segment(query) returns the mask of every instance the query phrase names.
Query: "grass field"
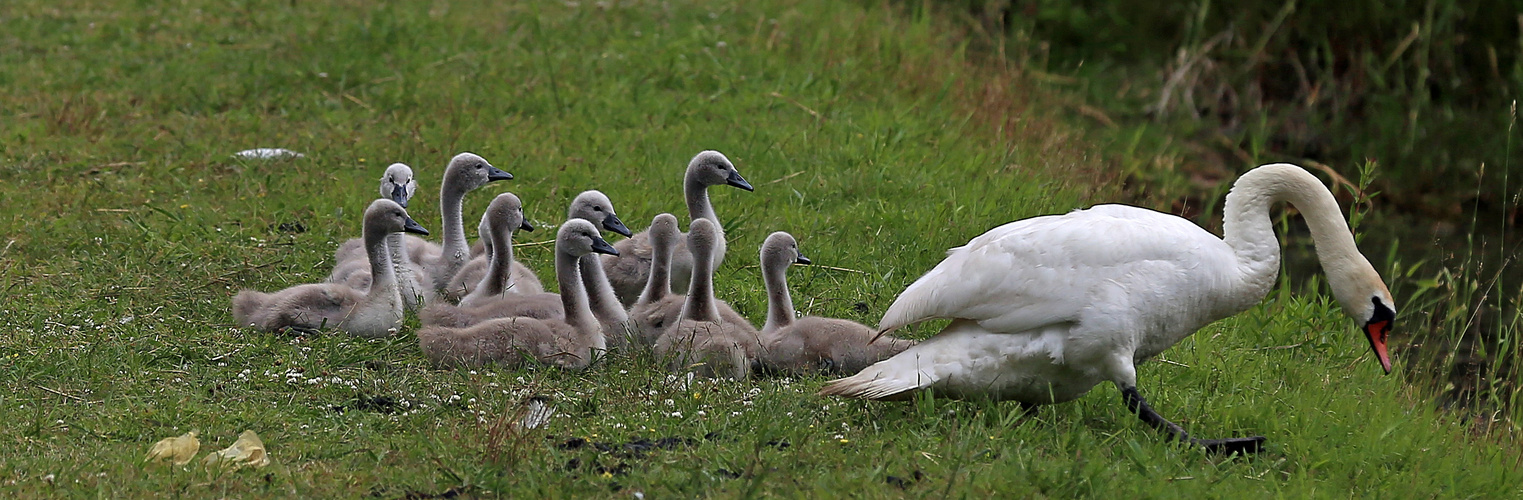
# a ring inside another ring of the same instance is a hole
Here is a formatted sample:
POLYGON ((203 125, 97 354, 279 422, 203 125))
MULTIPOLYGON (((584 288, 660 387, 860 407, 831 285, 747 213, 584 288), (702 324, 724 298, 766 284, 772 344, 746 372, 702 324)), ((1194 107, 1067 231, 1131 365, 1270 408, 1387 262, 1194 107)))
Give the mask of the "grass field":
MULTIPOLYGON (((732 250, 716 280, 720 295, 758 323, 765 311, 755 249, 770 230, 790 230, 819 268, 795 268, 789 276, 800 311, 874 323, 899 290, 940 260, 944 250, 1005 221, 1105 201, 1108 160, 1008 70, 971 64, 946 26, 872 5, 780 1, 722 2, 388 3, 23 1, 0 4, 0 383, 0 496, 424 497, 438 495, 537 497, 842 496, 1198 497, 1255 496, 1507 497, 1521 495, 1516 444, 1433 409, 1424 392, 1380 373, 1360 335, 1329 298, 1276 292, 1259 308, 1208 327, 1140 369, 1141 388, 1159 410, 1204 437, 1263 434, 1269 451, 1253 457, 1214 457, 1165 443, 1127 412, 1112 386, 1026 417, 1015 404, 938 401, 866 403, 814 397, 823 378, 693 382, 670 376, 642 357, 615 356, 591 371, 433 369, 417 351, 414 320, 394 339, 268 334, 233 328, 228 299, 241 287, 272 290, 325 277, 337 242, 353 236, 385 164, 408 162, 426 182, 410 213, 438 231, 437 178, 450 155, 471 150, 517 176, 468 197, 467 218, 475 218, 496 191, 512 190, 536 224, 552 225, 581 189, 602 189, 636 231, 658 213, 680 211, 680 170, 702 148, 725 151, 757 189, 714 191, 732 250), (205 452, 226 447, 246 428, 261 434, 275 463, 266 468, 231 471, 141 463, 155 440, 197 429, 205 452), (531 396, 548 396, 558 415, 539 430, 513 426, 531 396), (229 154, 252 147, 286 147, 307 156, 273 161, 234 160, 229 154)), ((549 252, 525 245, 517 256, 548 278, 549 252)))

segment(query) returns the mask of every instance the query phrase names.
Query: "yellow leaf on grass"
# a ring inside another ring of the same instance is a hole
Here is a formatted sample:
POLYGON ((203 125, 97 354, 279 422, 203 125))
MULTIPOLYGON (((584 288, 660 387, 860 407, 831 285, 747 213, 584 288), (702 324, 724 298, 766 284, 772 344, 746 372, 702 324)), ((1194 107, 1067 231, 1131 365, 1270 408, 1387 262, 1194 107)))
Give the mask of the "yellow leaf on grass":
POLYGON ((177 466, 182 466, 191 461, 198 452, 200 445, 196 431, 191 431, 183 435, 163 439, 154 444, 145 458, 143 462, 170 460, 177 466))
POLYGON ((265 447, 258 435, 253 430, 246 430, 240 435, 238 440, 226 449, 209 454, 204 460, 205 465, 220 464, 236 467, 248 466, 261 467, 268 465, 271 461, 266 453, 265 447))

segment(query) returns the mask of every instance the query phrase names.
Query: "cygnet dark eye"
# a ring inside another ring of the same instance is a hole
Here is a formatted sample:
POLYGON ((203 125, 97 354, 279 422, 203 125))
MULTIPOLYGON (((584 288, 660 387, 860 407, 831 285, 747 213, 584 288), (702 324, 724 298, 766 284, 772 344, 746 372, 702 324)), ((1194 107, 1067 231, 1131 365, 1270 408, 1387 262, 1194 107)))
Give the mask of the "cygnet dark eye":
POLYGON ((598 206, 594 206, 593 209, 596 212, 601 212, 603 211, 602 207, 598 206))

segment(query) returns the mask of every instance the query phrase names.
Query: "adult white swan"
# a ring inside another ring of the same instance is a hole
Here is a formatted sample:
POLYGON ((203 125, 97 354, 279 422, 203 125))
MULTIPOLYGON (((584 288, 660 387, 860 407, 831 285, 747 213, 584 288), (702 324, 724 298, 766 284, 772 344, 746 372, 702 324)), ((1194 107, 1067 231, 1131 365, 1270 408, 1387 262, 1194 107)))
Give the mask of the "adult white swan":
POLYGON ((948 258, 911 285, 892 303, 879 325, 880 333, 935 317, 954 319, 941 333, 899 354, 825 386, 820 394, 875 399, 897 399, 927 388, 942 396, 1021 401, 1025 406, 1075 400, 1100 382, 1111 381, 1121 390, 1126 406, 1148 424, 1174 437, 1221 452, 1258 451, 1264 437, 1211 440, 1191 439, 1182 428, 1158 415, 1137 391, 1135 364, 1153 357, 1204 325, 1251 308, 1270 291, 1279 270, 1279 247, 1269 215, 1270 205, 1283 200, 1298 208, 1308 224, 1331 289, 1347 314, 1360 322, 1384 371, 1391 371, 1385 342, 1395 316, 1395 304, 1381 277, 1358 250, 1333 196, 1315 177, 1296 165, 1271 163, 1241 175, 1226 198, 1223 238, 1218 238, 1182 218, 1132 206, 1103 205, 1062 215, 1036 217, 1002 225, 949 252, 948 258))

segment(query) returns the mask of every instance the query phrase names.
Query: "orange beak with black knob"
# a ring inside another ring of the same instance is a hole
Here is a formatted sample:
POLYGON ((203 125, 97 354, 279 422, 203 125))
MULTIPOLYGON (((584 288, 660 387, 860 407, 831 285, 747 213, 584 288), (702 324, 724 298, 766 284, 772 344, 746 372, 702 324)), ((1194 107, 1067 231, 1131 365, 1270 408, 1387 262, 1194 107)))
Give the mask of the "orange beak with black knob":
POLYGON ((1381 301, 1379 297, 1372 298, 1373 312, 1364 325, 1364 329, 1372 349, 1386 374, 1391 372, 1391 363, 1388 353, 1387 340, 1395 319, 1395 314, 1393 310, 1381 301))
POLYGON ((1391 362, 1388 354, 1387 345, 1387 338, 1391 328, 1391 320, 1382 320, 1368 322, 1364 327, 1372 349, 1386 374, 1389 374, 1391 370, 1391 362))

